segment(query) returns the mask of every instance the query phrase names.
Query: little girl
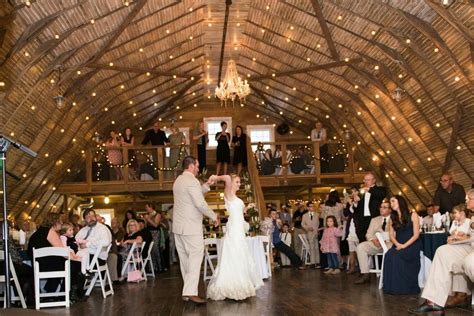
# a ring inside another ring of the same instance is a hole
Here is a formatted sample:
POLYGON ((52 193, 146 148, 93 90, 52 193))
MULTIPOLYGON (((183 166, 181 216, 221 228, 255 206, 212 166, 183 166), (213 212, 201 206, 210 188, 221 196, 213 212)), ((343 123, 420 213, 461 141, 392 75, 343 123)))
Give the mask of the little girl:
POLYGON ((89 265, 89 253, 87 248, 79 249, 78 245, 86 243, 86 241, 81 239, 76 240, 74 236, 74 226, 70 223, 63 223, 60 232, 61 235, 60 238, 64 246, 64 247, 68 247, 73 250, 76 255, 81 258, 81 270, 83 274, 87 274, 87 270, 89 265))
POLYGON ((338 253, 339 255, 338 237, 342 237, 343 233, 342 227, 340 228, 337 227, 337 222, 335 216, 330 215, 326 217, 326 223, 322 238, 320 242, 321 244, 321 251, 326 254, 328 259, 329 268, 330 269, 323 273, 330 274, 340 274, 339 266, 338 253))
POLYGON ((453 211, 454 220, 451 227, 449 232, 451 236, 448 239, 448 241, 453 241, 461 239, 465 239, 466 235, 470 235, 470 225, 471 221, 467 217, 467 210, 465 204, 461 204, 454 207, 452 213, 453 211))
MULTIPOLYGON (((289 247, 291 247, 291 242, 292 236, 290 232, 289 231, 289 226, 288 224, 284 224, 282 227, 282 232, 280 233, 280 237, 281 241, 289 247)), ((292 264, 291 263, 288 257, 284 254, 280 252, 281 262, 282 266, 289 266, 292 264)))

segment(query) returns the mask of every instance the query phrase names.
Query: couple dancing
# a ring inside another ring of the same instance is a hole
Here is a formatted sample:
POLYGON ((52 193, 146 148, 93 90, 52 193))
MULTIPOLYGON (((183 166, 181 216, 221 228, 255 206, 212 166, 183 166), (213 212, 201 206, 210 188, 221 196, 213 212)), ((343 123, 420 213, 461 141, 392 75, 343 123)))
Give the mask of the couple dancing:
POLYGON ((183 159, 183 174, 178 177, 173 186, 174 203, 173 220, 173 232, 175 236, 176 247, 180 262, 180 268, 184 284, 182 294, 183 300, 201 304, 207 301, 198 296, 198 287, 204 250, 203 229, 202 221, 204 215, 212 220, 217 228, 220 223, 219 218, 209 207, 204 198, 204 194, 210 191, 210 186, 219 181, 225 181, 225 188, 224 195, 226 208, 230 215, 226 227, 226 233, 223 239, 222 251, 218 265, 208 286, 207 297, 213 300, 220 300, 227 299, 242 300, 256 295, 256 290, 262 286, 263 282, 256 269, 256 265, 249 251, 245 238, 246 224, 243 214, 251 205, 245 206, 242 200, 235 195, 240 186, 240 178, 236 176, 218 176, 212 175, 205 184, 201 185, 196 177, 199 171, 199 163, 195 158, 188 156, 183 159))

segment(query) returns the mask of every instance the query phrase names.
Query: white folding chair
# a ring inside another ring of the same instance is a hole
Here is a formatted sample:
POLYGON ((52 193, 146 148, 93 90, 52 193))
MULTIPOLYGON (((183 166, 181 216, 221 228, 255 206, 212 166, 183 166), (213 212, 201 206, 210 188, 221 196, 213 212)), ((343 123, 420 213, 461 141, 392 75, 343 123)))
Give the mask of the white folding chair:
MULTIPOLYGON (((26 309, 27 308, 22 291, 17 276, 13 263, 10 256, 9 260, 10 264, 10 272, 11 274, 10 281, 13 281, 13 284, 10 284, 11 290, 11 295, 10 297, 11 301, 20 301, 22 306, 22 308, 26 309), (18 296, 15 295, 14 289, 16 289, 18 296)), ((0 275, 0 284, 2 284, 6 291, 5 284, 6 279, 5 275, 0 275)), ((4 251, 0 249, 0 259, 2 265, 4 261, 4 251)), ((6 308, 6 301, 5 296, 2 299, 4 303, 4 308, 6 308)), ((5 295, 5 291, 4 294, 5 295)))
POLYGON ((33 264, 34 272, 35 294, 35 305, 37 310, 43 307, 53 307, 64 306, 69 309, 70 303, 69 295, 70 291, 70 261, 69 254, 71 250, 69 248, 61 247, 46 247, 38 249, 33 248, 33 264), (65 258, 64 266, 64 270, 52 271, 40 271, 40 266, 37 259, 45 257, 50 257, 53 256, 61 257, 65 258), (64 279, 64 291, 59 291, 52 293, 40 293, 40 284, 41 280, 46 280, 52 278, 59 278, 64 279), (41 302, 41 298, 50 297, 60 297, 63 296, 64 300, 52 302, 41 302))
POLYGON ((301 257, 300 255, 300 257, 304 264, 307 265, 311 263, 310 250, 309 246, 309 242, 307 238, 306 234, 299 234, 298 236, 302 243, 301 257))
POLYGON ((379 277, 379 289, 381 289, 383 285, 383 269, 385 256, 386 252, 387 254, 388 248, 385 241, 389 239, 388 234, 389 233, 384 233, 377 232, 376 237, 380 244, 382 248, 383 252, 369 257, 372 257, 374 262, 375 268, 370 269, 368 273, 376 273, 377 277, 379 277), (380 258, 381 256, 382 260, 381 266, 379 263, 379 256, 380 258))
MULTIPOLYGON (((154 278, 155 278, 155 274, 153 266, 153 262, 151 256, 152 249, 154 245, 154 241, 152 241, 149 246, 147 255, 146 257, 143 261, 142 270, 142 272, 145 277, 150 276, 151 276, 154 278), (151 272, 149 273, 146 272, 146 268, 149 264, 151 272)), ((144 246, 142 246, 142 253, 143 253, 144 246)), ((143 259, 143 255, 142 254, 142 259, 143 259)))
POLYGON ((273 259, 272 252, 272 248, 271 237, 267 235, 259 235, 258 238, 262 241, 264 249, 267 264, 268 276, 271 277, 272 275, 272 263, 273 259))
POLYGON ((103 294, 103 298, 105 298, 109 295, 113 295, 114 292, 108 267, 107 263, 101 266, 98 261, 100 253, 104 250, 108 253, 110 251, 111 245, 98 248, 94 256, 87 269, 93 276, 91 280, 86 280, 84 287, 86 290, 86 296, 90 296, 90 294, 94 286, 100 286, 103 294), (107 291, 106 289, 108 284, 109 288, 107 291))
POLYGON ((143 274, 142 266, 143 268, 143 261, 141 256, 141 252, 142 250, 140 249, 144 243, 140 244, 138 244, 134 242, 131 247, 129 252, 123 265, 121 273, 121 279, 124 280, 129 271, 138 270, 142 272, 142 277, 145 281, 146 278, 143 274))
POLYGON ((205 239, 204 240, 204 266, 203 281, 206 281, 211 279, 214 273, 215 269, 213 261, 214 259, 217 263, 218 257, 218 255, 216 250, 216 254, 211 255, 208 248, 215 247, 217 251, 217 240, 216 238, 207 238, 205 239), (211 271, 211 274, 208 274, 208 267, 211 271))

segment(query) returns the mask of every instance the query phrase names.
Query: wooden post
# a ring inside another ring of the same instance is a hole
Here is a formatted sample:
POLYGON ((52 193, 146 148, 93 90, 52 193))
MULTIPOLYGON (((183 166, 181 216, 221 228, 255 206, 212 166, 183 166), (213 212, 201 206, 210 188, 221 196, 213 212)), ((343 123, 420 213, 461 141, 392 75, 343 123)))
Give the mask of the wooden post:
POLYGON ((86 176, 87 192, 91 192, 92 182, 92 151, 90 147, 86 149, 86 176))
POLYGON ((123 170, 122 174, 124 183, 126 185, 128 185, 129 179, 129 168, 128 161, 129 163, 128 152, 128 147, 122 147, 123 162, 124 166, 122 170, 123 170))
POLYGON ((287 148, 286 143, 282 143, 281 147, 282 157, 282 175, 285 183, 287 183, 287 162, 288 164, 287 157, 287 148))
POLYGON ((134 210, 138 209, 136 207, 137 197, 136 199, 136 194, 132 194, 132 209, 134 210))
POLYGON ((164 173, 162 169, 164 167, 163 164, 163 146, 158 146, 157 149, 157 161, 155 164, 158 168, 158 175, 159 185, 161 189, 163 186, 163 181, 164 173))
POLYGON ((355 178, 354 180, 354 152, 355 148, 352 146, 353 145, 349 143, 345 146, 347 146, 348 158, 348 166, 350 174, 351 181, 354 182, 355 178))
POLYGON ((63 194, 63 210, 65 214, 68 214, 68 196, 67 194, 63 194))
POLYGON ((320 143, 318 140, 317 142, 313 142, 314 154, 315 159, 314 161, 315 169, 316 183, 319 184, 321 183, 321 164, 320 147, 320 143))

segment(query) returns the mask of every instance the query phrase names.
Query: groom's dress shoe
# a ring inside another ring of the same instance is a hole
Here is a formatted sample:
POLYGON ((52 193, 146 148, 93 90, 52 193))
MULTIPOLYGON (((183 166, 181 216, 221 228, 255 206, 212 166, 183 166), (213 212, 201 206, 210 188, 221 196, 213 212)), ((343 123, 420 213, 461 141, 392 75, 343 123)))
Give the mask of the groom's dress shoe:
POLYGON ((448 298, 446 304, 445 303, 445 308, 463 307, 468 306, 470 305, 471 301, 466 293, 464 293, 456 292, 455 296, 452 296, 448 298))
POLYGON ((182 296, 182 300, 185 301, 189 301, 189 296, 182 296))
POLYGON ((207 301, 206 300, 201 298, 198 296, 188 296, 188 301, 192 302, 196 304, 205 304, 207 301))
POLYGON ((412 308, 407 311, 411 314, 421 314, 432 313, 438 315, 444 315, 445 311, 443 307, 428 301, 416 308, 412 308))

